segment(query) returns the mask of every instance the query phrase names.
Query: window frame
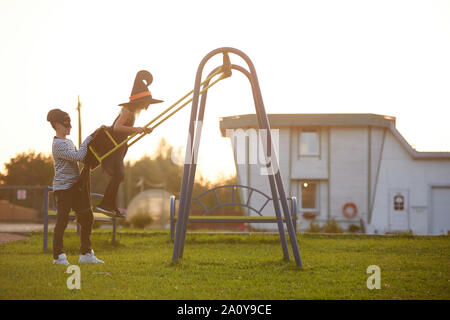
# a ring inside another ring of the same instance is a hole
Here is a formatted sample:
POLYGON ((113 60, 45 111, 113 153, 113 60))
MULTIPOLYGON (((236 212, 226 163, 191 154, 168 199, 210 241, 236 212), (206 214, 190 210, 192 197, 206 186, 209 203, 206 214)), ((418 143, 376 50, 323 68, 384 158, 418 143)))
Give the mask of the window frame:
POLYGON ((298 130, 297 135, 297 159, 306 158, 321 158, 321 132, 320 128, 302 128, 298 130), (314 132, 317 134, 318 144, 318 153, 314 154, 302 154, 301 151, 301 143, 302 141, 301 136, 303 132, 314 132))
POLYGON ((298 210, 298 214, 302 214, 306 212, 315 213, 318 215, 320 215, 320 180, 314 180, 305 179, 301 180, 297 180, 297 188, 298 210), (302 189, 303 185, 305 182, 311 184, 315 184, 316 186, 315 204, 315 208, 303 208, 303 203, 302 189))

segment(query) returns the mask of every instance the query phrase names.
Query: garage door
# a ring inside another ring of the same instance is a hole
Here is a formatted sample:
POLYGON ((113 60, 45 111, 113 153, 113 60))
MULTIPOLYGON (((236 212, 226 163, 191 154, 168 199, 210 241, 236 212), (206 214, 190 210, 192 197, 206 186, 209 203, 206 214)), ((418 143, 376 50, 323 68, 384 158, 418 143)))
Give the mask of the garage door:
POLYGON ((450 187, 432 187, 431 194, 431 230, 430 230, 432 234, 447 234, 450 229, 450 187))

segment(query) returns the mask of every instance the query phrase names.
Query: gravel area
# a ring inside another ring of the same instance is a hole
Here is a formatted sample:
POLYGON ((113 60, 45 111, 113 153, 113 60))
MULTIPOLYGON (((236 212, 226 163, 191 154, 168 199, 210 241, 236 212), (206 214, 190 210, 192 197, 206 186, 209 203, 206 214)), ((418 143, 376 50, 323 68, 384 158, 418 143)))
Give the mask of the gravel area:
POLYGON ((27 236, 26 235, 10 233, 0 233, 0 243, 5 243, 7 242, 21 240, 27 238, 27 236))
MULTIPOLYGON (((35 224, 29 223, 0 223, 0 232, 8 233, 8 232, 12 233, 17 232, 24 232, 39 231, 43 231, 43 223, 39 224, 33 223, 35 224)), ((49 223, 49 229, 54 227, 54 223, 49 223)))

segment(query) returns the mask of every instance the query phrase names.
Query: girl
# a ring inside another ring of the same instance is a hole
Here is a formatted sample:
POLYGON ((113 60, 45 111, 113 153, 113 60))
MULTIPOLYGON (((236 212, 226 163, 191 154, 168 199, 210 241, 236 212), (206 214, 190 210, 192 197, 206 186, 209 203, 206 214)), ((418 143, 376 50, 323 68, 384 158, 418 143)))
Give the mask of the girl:
MULTIPOLYGON (((113 123, 109 130, 114 139, 118 144, 126 139, 131 135, 137 133, 151 133, 151 128, 134 127, 135 119, 143 109, 147 110, 149 105, 164 102, 161 100, 153 99, 148 87, 152 82, 153 78, 150 72, 142 70, 137 73, 129 102, 121 104, 122 108, 120 113, 113 123)), ((107 174, 112 176, 106 188, 102 201, 96 208, 96 210, 109 216, 118 217, 124 217, 117 208, 116 199, 119 186, 124 178, 124 165, 123 160, 127 152, 128 146, 124 145, 102 161, 102 167, 107 174)))

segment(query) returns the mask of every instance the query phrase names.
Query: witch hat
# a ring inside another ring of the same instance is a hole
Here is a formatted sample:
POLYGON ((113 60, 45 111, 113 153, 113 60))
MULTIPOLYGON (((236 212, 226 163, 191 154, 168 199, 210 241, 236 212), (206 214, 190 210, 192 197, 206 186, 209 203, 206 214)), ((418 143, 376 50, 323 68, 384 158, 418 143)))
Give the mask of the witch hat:
POLYGON ((153 99, 151 93, 148 89, 148 86, 153 82, 153 77, 151 73, 145 70, 142 70, 137 73, 131 94, 129 98, 129 102, 118 104, 121 106, 128 106, 128 107, 141 104, 154 104, 163 102, 163 100, 153 99))

